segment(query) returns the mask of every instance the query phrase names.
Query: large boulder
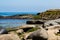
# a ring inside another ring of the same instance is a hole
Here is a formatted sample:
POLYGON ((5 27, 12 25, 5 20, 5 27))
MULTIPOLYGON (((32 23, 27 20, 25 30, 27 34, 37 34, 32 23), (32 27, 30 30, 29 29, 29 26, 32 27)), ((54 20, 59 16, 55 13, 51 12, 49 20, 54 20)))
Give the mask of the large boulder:
POLYGON ((38 29, 40 30, 35 31, 28 36, 26 40, 30 39, 35 40, 47 40, 48 36, 47 31, 43 29, 38 29))
POLYGON ((5 35, 0 35, 0 40, 20 40, 20 38, 15 34, 3 34, 5 35))

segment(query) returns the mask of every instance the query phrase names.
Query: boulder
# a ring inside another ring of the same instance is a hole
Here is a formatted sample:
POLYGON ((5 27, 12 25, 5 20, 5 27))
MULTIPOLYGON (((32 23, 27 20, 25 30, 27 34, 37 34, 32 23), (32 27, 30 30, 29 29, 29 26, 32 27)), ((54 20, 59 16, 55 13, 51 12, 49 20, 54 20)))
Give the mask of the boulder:
POLYGON ((48 36, 47 31, 43 29, 38 29, 40 30, 35 31, 28 36, 26 40, 30 39, 35 40, 47 40, 48 36))
POLYGON ((3 34, 5 35, 0 35, 0 40, 20 40, 20 38, 15 34, 3 34))
POLYGON ((9 32, 7 30, 0 26, 0 34, 7 34, 9 32))
POLYGON ((28 21, 25 23, 30 24, 44 24, 44 21, 40 20, 31 20, 33 21, 28 21))

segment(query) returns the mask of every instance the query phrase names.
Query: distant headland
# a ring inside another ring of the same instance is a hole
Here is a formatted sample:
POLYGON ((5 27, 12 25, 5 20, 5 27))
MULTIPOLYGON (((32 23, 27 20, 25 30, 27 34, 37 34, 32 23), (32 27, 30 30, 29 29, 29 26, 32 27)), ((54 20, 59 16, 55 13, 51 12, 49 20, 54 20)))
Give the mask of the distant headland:
POLYGON ((21 14, 9 16, 0 16, 0 18, 4 18, 17 19, 44 19, 45 20, 56 19, 60 18, 60 9, 52 9, 48 10, 44 11, 46 12, 42 12, 38 13, 35 15, 31 13, 32 14, 26 14, 28 13, 24 14, 21 14))

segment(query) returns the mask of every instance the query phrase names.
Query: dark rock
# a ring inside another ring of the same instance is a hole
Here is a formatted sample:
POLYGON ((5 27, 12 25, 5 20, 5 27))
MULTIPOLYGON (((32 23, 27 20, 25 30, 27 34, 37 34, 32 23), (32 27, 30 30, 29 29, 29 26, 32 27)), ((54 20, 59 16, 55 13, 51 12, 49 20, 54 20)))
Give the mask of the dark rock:
POLYGON ((43 24, 45 23, 41 21, 37 21, 34 23, 39 24, 43 24))
POLYGON ((27 39, 38 40, 47 40, 48 36, 48 35, 46 31, 47 30, 42 29, 40 30, 35 31, 28 36, 27 39))
POLYGON ((25 23, 30 24, 34 24, 36 23, 32 21, 28 21, 25 23))
POLYGON ((0 34, 7 34, 9 32, 6 30, 2 27, 0 27, 0 34))
POLYGON ((25 23, 30 24, 44 24, 44 22, 42 21, 28 21, 25 23))
POLYGON ((31 29, 33 28, 26 28, 22 30, 24 30, 24 32, 26 32, 31 29))
POLYGON ((20 27, 19 28, 24 30, 24 32, 25 32, 37 26, 33 25, 23 25, 20 27))

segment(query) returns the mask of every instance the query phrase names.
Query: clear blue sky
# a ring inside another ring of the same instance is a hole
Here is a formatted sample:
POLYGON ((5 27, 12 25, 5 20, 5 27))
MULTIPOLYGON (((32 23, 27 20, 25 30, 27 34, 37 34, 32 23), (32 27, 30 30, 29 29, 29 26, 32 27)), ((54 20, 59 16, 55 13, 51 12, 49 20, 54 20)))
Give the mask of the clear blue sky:
POLYGON ((60 0, 0 0, 0 12, 10 12, 10 11, 14 12, 12 11, 19 12, 17 11, 22 12, 39 12, 49 9, 53 9, 57 8, 55 9, 60 8, 60 0))

